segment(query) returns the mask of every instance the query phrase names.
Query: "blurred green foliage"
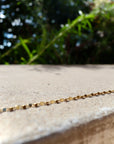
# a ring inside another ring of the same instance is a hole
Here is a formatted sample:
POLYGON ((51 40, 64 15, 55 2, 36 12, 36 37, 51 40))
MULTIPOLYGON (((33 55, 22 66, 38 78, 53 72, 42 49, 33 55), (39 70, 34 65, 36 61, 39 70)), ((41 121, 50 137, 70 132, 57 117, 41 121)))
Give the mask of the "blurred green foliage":
POLYGON ((78 64, 97 63, 97 64, 101 63, 110 64, 114 63, 114 47, 113 49, 114 41, 114 6, 113 2, 107 3, 103 3, 96 7, 94 3, 87 0, 82 1, 78 0, 56 0, 58 1, 50 0, 33 0, 35 1, 27 0, 23 0, 9 1, 3 0, 0 2, 1 6, 1 10, 2 16, 0 23, 1 27, 0 35, 1 33, 0 42, 0 63, 3 64, 65 64, 78 64))

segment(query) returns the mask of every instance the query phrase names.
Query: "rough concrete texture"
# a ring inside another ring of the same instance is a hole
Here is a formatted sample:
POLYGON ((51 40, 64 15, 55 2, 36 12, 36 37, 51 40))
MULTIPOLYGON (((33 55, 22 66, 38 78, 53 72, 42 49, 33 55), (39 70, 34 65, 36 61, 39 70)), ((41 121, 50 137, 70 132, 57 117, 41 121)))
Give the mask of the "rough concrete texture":
MULTIPOLYGON (((0 107, 8 107, 12 106, 38 102, 43 101, 48 101, 53 99, 66 98, 70 96, 74 96, 92 93, 93 92, 103 91, 105 90, 114 89, 114 65, 101 65, 69 66, 56 66, 40 65, 30 66, 26 65, 20 66, 16 65, 8 66, 0 66, 0 107)), ((43 144, 44 143, 48 144, 47 137, 49 137, 55 133, 64 133, 68 131, 72 130, 72 128, 77 128, 81 126, 83 127, 87 124, 93 122, 97 120, 103 120, 103 116, 112 117, 108 120, 109 126, 111 123, 111 128, 108 132, 111 140, 110 143, 113 143, 114 137, 114 94, 107 94, 101 96, 84 99, 76 101, 72 101, 67 103, 56 104, 48 106, 43 106, 39 108, 33 108, 25 110, 21 110, 13 112, 8 112, 0 114, 0 144, 12 144, 29 142, 35 140, 35 144, 40 141, 44 138, 43 144)), ((57 144, 64 144, 64 140, 70 140, 65 137, 62 142, 57 142, 57 144)), ((61 139, 58 135, 53 139, 61 139)), ((100 125, 96 124, 98 126, 95 132, 100 133, 97 130, 100 125)), ((89 142, 88 140, 83 144, 88 144, 89 142)), ((104 131, 106 127, 100 129, 104 131)), ((79 129, 75 130, 77 134, 79 129)), ((73 144, 76 144, 75 139, 73 144)), ((105 125, 105 121, 103 125, 105 125)), ((101 137, 103 138, 103 134, 101 137)))

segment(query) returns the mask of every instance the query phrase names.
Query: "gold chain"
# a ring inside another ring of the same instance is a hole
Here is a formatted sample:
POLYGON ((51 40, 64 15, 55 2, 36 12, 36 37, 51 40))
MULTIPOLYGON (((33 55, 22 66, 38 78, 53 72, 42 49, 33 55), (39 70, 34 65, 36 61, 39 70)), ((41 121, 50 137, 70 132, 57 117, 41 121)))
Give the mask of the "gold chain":
POLYGON ((87 94, 80 96, 73 97, 63 98, 56 100, 52 100, 44 102, 34 103, 32 103, 24 105, 17 105, 13 107, 6 108, 2 108, 0 109, 0 113, 7 112, 11 112, 17 110, 22 110, 23 109, 24 110, 30 108, 36 108, 34 107, 38 108, 36 107, 46 106, 44 105, 48 106, 52 104, 58 104, 63 102, 67 102, 75 100, 83 99, 88 98, 90 98, 94 96, 104 95, 107 94, 114 93, 114 90, 111 90, 107 91, 99 92, 95 93, 87 94))

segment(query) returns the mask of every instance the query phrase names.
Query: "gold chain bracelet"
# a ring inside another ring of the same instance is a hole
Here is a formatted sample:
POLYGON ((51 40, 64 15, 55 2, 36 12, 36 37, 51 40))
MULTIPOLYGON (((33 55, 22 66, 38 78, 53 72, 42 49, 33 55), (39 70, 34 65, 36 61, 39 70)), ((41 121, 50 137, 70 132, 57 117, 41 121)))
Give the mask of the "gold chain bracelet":
POLYGON ((94 96, 104 95, 107 94, 114 93, 114 90, 110 90, 108 91, 99 92, 95 93, 87 94, 80 96, 73 97, 63 98, 56 100, 52 100, 44 102, 34 103, 32 103, 24 105, 17 105, 13 107, 6 108, 2 108, 0 109, 0 113, 7 112, 11 112, 17 110, 22 110, 23 109, 24 110, 29 108, 33 108, 37 107, 35 108, 47 105, 48 106, 52 104, 58 104, 64 102, 68 102, 73 100, 77 100, 81 99, 90 98, 94 96))

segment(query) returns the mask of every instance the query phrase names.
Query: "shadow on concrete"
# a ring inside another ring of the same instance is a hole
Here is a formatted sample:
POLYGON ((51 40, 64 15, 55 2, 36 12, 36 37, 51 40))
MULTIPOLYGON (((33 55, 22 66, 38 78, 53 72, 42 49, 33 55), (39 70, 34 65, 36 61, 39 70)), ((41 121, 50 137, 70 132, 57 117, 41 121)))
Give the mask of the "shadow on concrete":
POLYGON ((71 68, 75 68, 73 69, 77 68, 78 69, 79 68, 91 70, 107 69, 114 69, 114 65, 93 65, 87 64, 89 65, 32 65, 29 67, 26 68, 32 71, 36 71, 40 72, 47 71, 47 72, 58 71, 66 69, 66 71, 68 67, 68 69, 71 68))

